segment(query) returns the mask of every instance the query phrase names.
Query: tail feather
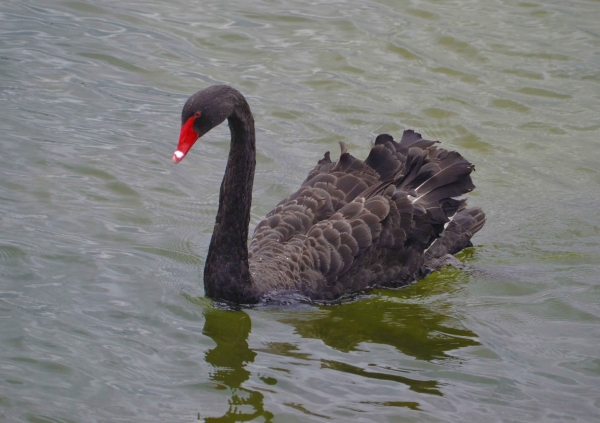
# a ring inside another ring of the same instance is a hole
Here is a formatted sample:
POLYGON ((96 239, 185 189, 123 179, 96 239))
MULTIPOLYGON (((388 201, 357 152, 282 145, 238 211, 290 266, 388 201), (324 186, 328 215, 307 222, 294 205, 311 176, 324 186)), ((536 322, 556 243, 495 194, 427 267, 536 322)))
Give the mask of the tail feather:
MULTIPOLYGON (((460 198, 462 195, 472 191, 475 187, 469 175, 458 176, 455 180, 442 181, 443 185, 439 186, 434 189, 419 196, 415 202, 419 202, 426 205, 440 204, 443 200, 460 198)), ((463 199, 458 201, 464 201, 463 199)))
POLYGON ((485 221, 485 214, 478 208, 466 209, 466 194, 475 188, 470 175, 475 167, 457 152, 446 150, 437 146, 438 142, 423 139, 420 134, 411 130, 406 130, 398 143, 391 135, 382 134, 377 137, 368 157, 363 161, 356 159, 347 152, 344 143, 341 144, 341 154, 338 162, 331 162, 328 152, 311 172, 302 186, 316 185, 322 178, 322 183, 332 182, 323 178, 332 176, 337 172, 349 174, 339 178, 333 185, 347 194, 344 204, 350 202, 358 195, 367 199, 379 195, 389 195, 396 206, 401 218, 399 223, 409 243, 416 243, 431 252, 438 251, 443 255, 459 251, 467 245, 471 236, 481 228, 485 221), (366 183, 357 185, 355 179, 350 174, 360 177, 366 183))
POLYGON ((438 143, 438 141, 434 141, 426 140, 422 139, 421 135, 413 130, 406 130, 403 134, 399 146, 402 148, 418 147, 424 149, 433 145, 434 144, 438 143))
POLYGON ((463 208, 457 213, 438 239, 431 245, 426 254, 428 259, 437 259, 449 254, 453 255, 466 248, 472 246, 471 239, 473 235, 481 229, 485 223, 486 219, 485 213, 478 207, 472 208, 463 208))
POLYGON ((470 192, 475 188, 470 175, 474 169, 473 165, 459 154, 431 146, 424 150, 412 147, 409 152, 407 159, 407 172, 399 177, 396 183, 397 189, 407 192, 413 204, 424 207, 427 211, 429 216, 428 222, 433 228, 433 237, 437 238, 444 230, 446 224, 452 220, 456 213, 466 206, 466 193, 470 192))

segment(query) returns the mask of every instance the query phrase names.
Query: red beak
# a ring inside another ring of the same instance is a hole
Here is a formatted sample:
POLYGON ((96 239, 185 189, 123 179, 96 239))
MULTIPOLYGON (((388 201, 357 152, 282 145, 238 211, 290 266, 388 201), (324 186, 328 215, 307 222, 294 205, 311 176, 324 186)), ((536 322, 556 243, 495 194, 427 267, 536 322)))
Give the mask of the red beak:
POLYGON ((181 128, 180 137, 177 150, 174 153, 172 157, 172 162, 176 164, 180 162, 185 156, 199 137, 194 130, 193 127, 194 122, 197 116, 193 115, 183 124, 181 128))

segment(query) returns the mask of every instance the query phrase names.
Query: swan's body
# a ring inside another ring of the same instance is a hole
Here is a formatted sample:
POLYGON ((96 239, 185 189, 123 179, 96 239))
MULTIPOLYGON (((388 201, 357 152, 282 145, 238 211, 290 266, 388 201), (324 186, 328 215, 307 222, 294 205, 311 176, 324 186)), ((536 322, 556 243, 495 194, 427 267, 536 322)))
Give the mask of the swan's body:
POLYGON ((294 291, 313 300, 333 300, 344 295, 375 287, 397 287, 405 285, 441 266, 444 257, 471 245, 470 238, 485 224, 485 214, 478 208, 467 209, 464 195, 474 188, 470 176, 474 166, 457 153, 443 150, 413 131, 405 131, 399 143, 387 134, 378 136, 367 159, 361 162, 346 152, 343 143, 340 158, 332 163, 328 152, 311 171, 299 190, 278 204, 256 228, 251 243, 247 244, 252 188, 255 165, 255 142, 254 121, 247 102, 239 92, 227 86, 213 86, 194 94, 185 104, 182 114, 182 128, 178 149, 173 156, 174 163, 180 162, 196 140, 215 126, 228 119, 232 137, 230 154, 220 192, 219 208, 204 271, 205 292, 208 297, 240 304, 250 304, 282 291, 294 291))

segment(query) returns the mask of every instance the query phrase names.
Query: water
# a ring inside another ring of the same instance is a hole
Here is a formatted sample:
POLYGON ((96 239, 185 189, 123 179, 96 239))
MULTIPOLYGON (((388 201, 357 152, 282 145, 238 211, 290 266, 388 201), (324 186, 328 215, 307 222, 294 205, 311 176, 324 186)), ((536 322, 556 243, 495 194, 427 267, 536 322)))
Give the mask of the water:
POLYGON ((277 0, 233 2, 87 1, 3 0, 0 13, 0 422, 250 421, 297 422, 456 422, 593 421, 600 420, 600 283, 600 167, 600 50, 598 1, 356 1, 316 2, 277 0), (293 192, 325 150, 337 153, 341 139, 355 156, 365 158, 375 134, 412 128, 459 151, 477 166, 472 204, 485 208, 489 222, 474 240, 477 247, 461 254, 467 270, 446 269, 405 289, 377 291, 344 305, 277 307, 234 312, 218 309, 203 297, 201 274, 211 233, 228 146, 228 129, 223 125, 207 135, 178 167, 169 162, 178 140, 180 109, 189 94, 214 83, 229 83, 246 94, 256 118, 258 159, 252 226, 282 198, 293 192))

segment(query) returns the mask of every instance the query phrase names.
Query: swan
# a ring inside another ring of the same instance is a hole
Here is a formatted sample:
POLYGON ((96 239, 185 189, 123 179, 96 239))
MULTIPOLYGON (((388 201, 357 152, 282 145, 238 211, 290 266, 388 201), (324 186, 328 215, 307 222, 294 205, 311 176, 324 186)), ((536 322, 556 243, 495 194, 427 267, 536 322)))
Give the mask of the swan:
POLYGON ((256 226, 253 237, 248 245, 248 236, 255 162, 255 136, 254 119, 247 101, 239 91, 227 85, 215 85, 197 92, 183 106, 179 144, 171 159, 176 164, 180 162, 199 138, 227 119, 230 127, 231 142, 228 160, 220 190, 218 210, 204 270, 204 287, 206 296, 215 300, 238 304, 256 304, 280 293, 294 293, 314 301, 330 302, 344 296, 377 287, 401 287, 423 277, 447 262, 451 255, 471 245, 470 239, 485 224, 485 213, 479 208, 467 208, 465 194, 475 189, 470 176, 475 167, 458 153, 437 147, 438 142, 426 140, 412 130, 406 130, 398 143, 388 134, 378 135, 365 161, 354 158, 341 142, 341 155, 333 162, 328 151, 309 173, 299 190, 282 201, 256 226))

